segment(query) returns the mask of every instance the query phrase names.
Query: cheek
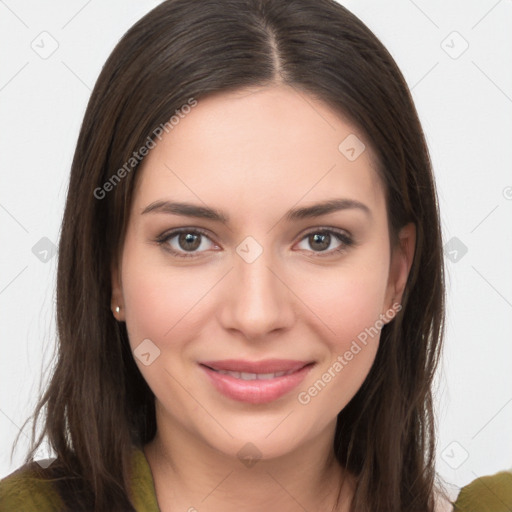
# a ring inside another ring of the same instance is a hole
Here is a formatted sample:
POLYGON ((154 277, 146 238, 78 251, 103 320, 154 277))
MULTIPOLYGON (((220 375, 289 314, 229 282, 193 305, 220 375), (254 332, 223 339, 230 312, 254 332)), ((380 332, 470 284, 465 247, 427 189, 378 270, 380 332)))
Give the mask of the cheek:
POLYGON ((333 349, 344 350, 345 346, 364 329, 375 324, 383 309, 388 274, 386 261, 380 261, 376 258, 371 265, 356 264, 340 266, 336 271, 318 272, 306 279, 297 280, 295 289, 307 308, 315 314, 318 319, 317 326, 333 349))
POLYGON ((183 365, 183 358, 189 342, 198 336, 197 315, 201 315, 202 298, 213 285, 204 273, 181 269, 172 270, 154 263, 141 250, 140 254, 132 252, 123 263, 123 291, 125 304, 126 326, 135 361, 145 380, 161 402, 166 404, 166 410, 187 416, 195 406, 187 393, 183 393, 180 383, 188 382, 190 367, 183 365), (139 355, 148 351, 152 355, 148 365, 139 355), (142 345, 142 341, 150 339, 151 344, 142 345), (167 403, 172 396, 172 403, 167 403), (142 350, 142 346, 150 348, 142 350))
POLYGON ((149 338, 158 346, 169 345, 170 339, 175 346, 177 341, 189 337, 191 332, 190 321, 201 307, 201 299, 214 284, 213 279, 197 268, 177 267, 173 269, 162 263, 164 261, 158 251, 153 248, 147 248, 128 234, 125 244, 122 271, 123 296, 125 304, 126 325, 130 340, 130 345, 134 348, 144 339, 149 338))
POLYGON ((302 406, 306 406, 320 418, 327 409, 334 416, 345 407, 361 386, 373 365, 379 344, 381 323, 381 316, 387 281, 387 261, 375 259, 372 265, 353 265, 340 268, 334 280, 332 275, 317 276, 313 281, 303 281, 300 291, 301 297, 308 297, 307 306, 315 313, 319 320, 314 327, 323 348, 327 348, 317 369, 301 387, 297 400, 302 406))
POLYGON ((157 268, 141 267, 137 272, 128 277, 129 269, 123 284, 126 306, 126 322, 128 331, 134 335, 161 341, 174 335, 180 324, 185 324, 187 311, 191 309, 200 297, 200 284, 194 282, 182 275, 176 274, 171 276, 168 272, 161 271, 157 268))
POLYGON ((308 406, 309 413, 320 421, 326 414, 333 418, 345 407, 358 391, 369 373, 374 362, 379 345, 380 337, 380 330, 376 326, 378 313, 371 315, 369 310, 362 307, 351 314, 339 314, 337 323, 331 324, 335 334, 324 329, 325 334, 322 339, 323 348, 327 348, 322 357, 318 366, 301 387, 297 396, 297 402, 303 406, 308 406))

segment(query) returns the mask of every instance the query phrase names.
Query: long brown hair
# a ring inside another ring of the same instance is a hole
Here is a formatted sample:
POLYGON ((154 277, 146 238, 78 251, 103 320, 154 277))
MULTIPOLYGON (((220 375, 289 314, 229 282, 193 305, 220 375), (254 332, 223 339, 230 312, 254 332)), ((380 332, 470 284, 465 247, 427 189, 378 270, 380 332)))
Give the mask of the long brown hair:
POLYGON ((45 436, 58 457, 49 469, 60 478, 61 492, 69 509, 105 512, 133 510, 128 488, 131 447, 147 444, 156 433, 154 395, 139 372, 130 349, 125 324, 116 322, 111 311, 111 267, 117 262, 123 243, 138 165, 126 166, 134 152, 155 138, 155 129, 167 122, 173 113, 192 98, 200 102, 206 95, 251 86, 285 83, 322 100, 359 128, 376 151, 378 169, 384 183, 392 238, 408 221, 416 224, 417 238, 414 259, 399 315, 382 329, 380 345, 371 371, 353 399, 339 414, 333 449, 340 463, 358 477, 352 511, 433 511, 435 482, 435 426, 431 386, 440 355, 444 321, 444 286, 442 248, 436 194, 427 145, 410 92, 397 64, 376 36, 355 16, 333 0, 167 0, 152 10, 128 31, 114 49, 97 80, 84 117, 75 152, 60 237, 57 282, 58 357, 50 381, 33 414, 32 446, 26 461, 30 461, 45 436), (105 194, 97 192, 125 165, 126 172, 105 194), (36 442, 35 427, 42 414, 45 423, 36 442))

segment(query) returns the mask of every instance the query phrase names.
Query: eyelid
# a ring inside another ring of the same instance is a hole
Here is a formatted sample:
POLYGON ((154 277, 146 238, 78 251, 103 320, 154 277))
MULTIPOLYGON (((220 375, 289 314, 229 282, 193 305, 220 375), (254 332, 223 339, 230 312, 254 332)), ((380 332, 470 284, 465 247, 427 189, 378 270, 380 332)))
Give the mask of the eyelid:
POLYGON ((316 226, 313 228, 308 228, 302 235, 302 237, 312 233, 323 232, 327 232, 341 234, 345 235, 348 237, 352 238, 352 237, 351 233, 347 230, 346 229, 338 228, 327 226, 316 226))
POLYGON ((308 235, 319 233, 326 233, 336 238, 341 243, 340 247, 326 251, 318 251, 306 250, 315 258, 326 258, 338 255, 345 252, 353 246, 357 245, 351 233, 344 229, 325 226, 316 226, 318 227, 311 228, 304 232, 300 237, 299 243, 303 241, 308 235))
MULTIPOLYGON (((179 228, 175 228, 167 231, 158 236, 155 240, 158 244, 163 246, 165 244, 170 240, 183 233, 188 233, 199 234, 208 239, 213 243, 211 244, 217 245, 215 241, 212 238, 208 231, 202 228, 192 227, 181 227, 179 228)), ((164 247, 164 249, 172 254, 178 258, 193 258, 205 251, 194 252, 178 251, 169 247, 164 247)))
MULTIPOLYGON (((344 251, 348 248, 356 244, 350 232, 344 229, 325 226, 316 226, 303 232, 299 237, 298 243, 302 242, 307 236, 317 233, 326 233, 335 236, 338 241, 343 244, 341 247, 327 251, 306 251, 312 254, 314 257, 331 256, 344 251)), ((199 234, 210 240, 214 245, 218 245, 212 238, 209 232, 201 227, 184 227, 174 228, 165 232, 158 236, 155 240, 159 245, 163 245, 170 240, 183 233, 188 233, 199 234)), ((192 258, 199 254, 207 251, 197 251, 191 252, 181 251, 177 251, 169 247, 164 249, 179 258, 192 258)))

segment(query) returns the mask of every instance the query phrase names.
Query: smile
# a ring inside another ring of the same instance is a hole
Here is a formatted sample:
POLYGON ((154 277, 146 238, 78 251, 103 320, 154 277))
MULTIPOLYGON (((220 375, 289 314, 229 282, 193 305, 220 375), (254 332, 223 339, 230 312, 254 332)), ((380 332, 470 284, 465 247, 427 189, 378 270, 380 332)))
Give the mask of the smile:
POLYGON ((223 370, 218 370, 212 369, 220 374, 229 375, 234 378, 243 380, 247 381, 254 380, 266 380, 273 379, 277 377, 280 377, 294 373, 294 371, 269 373, 259 374, 256 373, 238 372, 223 370))
POLYGON ((233 400, 253 404, 262 404, 274 401, 289 393, 302 382, 315 363, 306 361, 272 360, 257 362, 226 360, 222 361, 200 363, 200 368, 207 376, 210 384, 219 392, 226 397, 233 400))

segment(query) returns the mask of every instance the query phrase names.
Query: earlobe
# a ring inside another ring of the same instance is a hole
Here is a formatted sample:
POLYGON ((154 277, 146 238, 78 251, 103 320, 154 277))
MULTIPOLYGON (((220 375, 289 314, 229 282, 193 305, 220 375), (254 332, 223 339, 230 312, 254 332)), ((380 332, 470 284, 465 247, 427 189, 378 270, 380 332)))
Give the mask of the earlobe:
POLYGON ((120 278, 120 269, 115 265, 111 265, 111 285, 112 289, 111 300, 111 309, 113 314, 117 321, 125 321, 123 305, 124 305, 122 289, 122 286, 120 278))

